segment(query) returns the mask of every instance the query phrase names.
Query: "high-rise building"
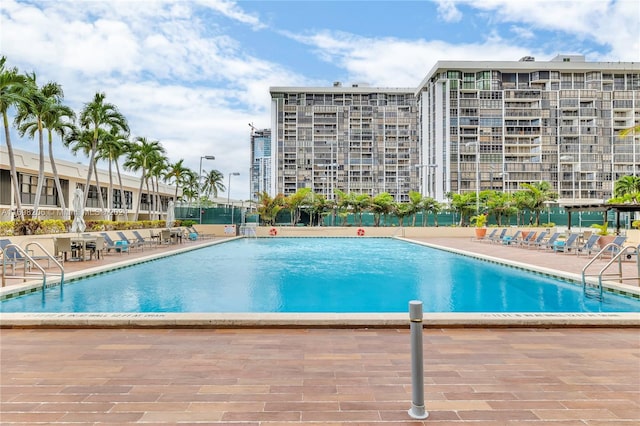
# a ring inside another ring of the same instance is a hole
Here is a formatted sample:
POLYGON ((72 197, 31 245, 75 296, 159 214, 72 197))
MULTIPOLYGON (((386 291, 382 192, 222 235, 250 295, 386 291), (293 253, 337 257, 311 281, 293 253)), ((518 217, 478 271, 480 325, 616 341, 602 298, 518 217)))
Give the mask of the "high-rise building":
POLYGON ((271 129, 257 129, 250 124, 251 130, 250 141, 251 157, 250 180, 250 193, 253 201, 258 201, 258 194, 265 192, 271 193, 272 189, 271 185, 272 179, 271 173, 272 169, 271 142, 271 129))
POLYGON ((547 181, 559 195, 561 204, 600 202, 613 196, 613 182, 623 175, 640 175, 640 134, 619 137, 620 130, 640 125, 640 63, 588 62, 581 55, 560 55, 550 61, 537 61, 529 56, 517 61, 439 61, 416 89, 376 88, 358 84, 347 87, 335 82, 333 87, 271 87, 273 143, 271 195, 280 192, 288 196, 304 186, 333 199, 334 190, 374 195, 388 191, 396 200, 407 201, 409 189, 445 202, 447 193, 477 192, 488 189, 511 192, 521 189, 521 184, 547 181))
POLYGON ((383 88, 373 88, 358 83, 345 88, 338 82, 331 87, 274 87, 270 89, 272 100, 272 123, 273 135, 272 158, 274 180, 272 193, 294 194, 299 188, 311 188, 315 193, 323 194, 329 199, 335 199, 335 190, 373 195, 388 191, 396 200, 408 201, 408 190, 418 190, 419 185, 417 164, 419 149, 415 89, 383 88))
POLYGON ((437 63, 419 86, 422 161, 430 165, 426 192, 441 200, 447 192, 464 192, 489 189, 511 192, 520 188, 519 184, 547 181, 559 195, 561 203, 600 201, 612 197, 612 183, 623 175, 640 175, 640 135, 619 137, 619 131, 640 123, 640 63, 617 63, 585 62, 584 57, 576 55, 560 55, 550 61, 539 62, 528 56, 517 61, 492 62, 476 61, 445 61, 437 63))

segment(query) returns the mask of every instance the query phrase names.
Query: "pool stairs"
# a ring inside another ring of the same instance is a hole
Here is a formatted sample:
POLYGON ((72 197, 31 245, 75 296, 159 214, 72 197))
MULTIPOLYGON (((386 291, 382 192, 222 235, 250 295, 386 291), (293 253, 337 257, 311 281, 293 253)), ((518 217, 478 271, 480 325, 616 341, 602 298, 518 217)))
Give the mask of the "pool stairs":
POLYGON ((613 243, 609 243, 602 248, 585 266, 582 271, 582 276, 583 292, 585 296, 603 300, 603 288, 602 283, 603 277, 616 277, 621 284, 625 280, 636 280, 640 286, 640 244, 637 246, 627 246, 621 247, 613 243), (623 277, 622 268, 622 261, 631 261, 635 258, 637 269, 637 275, 633 277, 623 277), (588 274, 587 271, 594 262, 607 254, 611 254, 611 260, 597 273, 588 274), (605 273, 614 264, 618 264, 618 272, 605 273), (587 282, 587 277, 597 277, 597 282, 587 282))
POLYGON ((3 288, 6 284, 6 275, 8 262, 11 262, 13 275, 12 278, 22 278, 25 283, 29 277, 40 275, 42 276, 42 289, 46 288, 48 276, 60 276, 60 286, 64 281, 64 268, 60 262, 38 242, 31 242, 23 248, 17 244, 9 243, 4 248, 0 248, 0 254, 2 257, 2 277, 1 284, 3 288), (50 266, 51 262, 60 270, 60 273, 48 273, 38 260, 46 260, 50 266), (14 275, 18 261, 24 262, 23 269, 23 275, 14 275), (37 247, 42 254, 37 256, 32 248, 33 246, 37 247), (34 266, 39 272, 31 272, 34 266), (13 259, 8 253, 13 253, 13 259))

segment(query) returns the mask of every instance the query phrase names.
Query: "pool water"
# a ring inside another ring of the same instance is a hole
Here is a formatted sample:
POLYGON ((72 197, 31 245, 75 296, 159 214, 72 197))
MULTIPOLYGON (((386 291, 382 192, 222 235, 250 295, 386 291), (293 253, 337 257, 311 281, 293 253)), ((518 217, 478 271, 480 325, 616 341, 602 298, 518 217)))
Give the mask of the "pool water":
POLYGON ((640 312, 640 300, 607 293, 603 302, 583 296, 581 286, 552 278, 394 239, 318 238, 280 238, 276 239, 242 239, 212 246, 82 279, 28 295, 6 300, 0 304, 1 312, 327 312, 344 313, 367 312, 405 312, 409 300, 422 300, 424 312, 640 312))

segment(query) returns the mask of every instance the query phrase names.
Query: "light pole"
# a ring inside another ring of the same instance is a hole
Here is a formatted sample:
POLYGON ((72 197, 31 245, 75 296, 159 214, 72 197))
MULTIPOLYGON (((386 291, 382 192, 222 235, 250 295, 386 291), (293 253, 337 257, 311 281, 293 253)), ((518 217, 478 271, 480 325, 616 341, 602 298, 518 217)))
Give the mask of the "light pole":
MULTIPOLYGON (((231 176, 238 176, 241 174, 238 172, 230 172, 229 175, 227 191, 228 191, 228 196, 227 205, 230 205, 230 196, 231 180, 231 176)), ((235 223, 234 222, 234 218, 233 216, 234 210, 233 212, 233 207, 232 205, 231 212, 231 224, 235 223)))
POLYGON ((210 155, 200 156, 199 174, 198 181, 198 204, 197 202, 199 213, 199 224, 203 223, 202 222, 202 217, 201 196, 202 174, 202 161, 203 159, 210 160, 215 160, 215 156, 210 155))

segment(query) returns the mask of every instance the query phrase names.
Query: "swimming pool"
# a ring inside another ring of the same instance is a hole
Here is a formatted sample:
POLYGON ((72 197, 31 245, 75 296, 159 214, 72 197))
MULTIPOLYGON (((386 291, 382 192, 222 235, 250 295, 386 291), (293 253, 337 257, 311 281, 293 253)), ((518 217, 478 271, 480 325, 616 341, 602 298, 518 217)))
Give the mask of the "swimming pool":
POLYGON ((1 312, 245 312, 266 313, 314 312, 323 313, 406 312, 408 300, 422 300, 426 312, 640 312, 640 301, 613 294, 607 294, 604 301, 584 298, 580 286, 557 279, 393 239, 315 238, 287 238, 283 239, 241 239, 90 277, 40 292, 3 301, 0 305, 1 312))

